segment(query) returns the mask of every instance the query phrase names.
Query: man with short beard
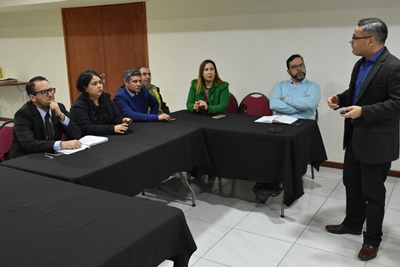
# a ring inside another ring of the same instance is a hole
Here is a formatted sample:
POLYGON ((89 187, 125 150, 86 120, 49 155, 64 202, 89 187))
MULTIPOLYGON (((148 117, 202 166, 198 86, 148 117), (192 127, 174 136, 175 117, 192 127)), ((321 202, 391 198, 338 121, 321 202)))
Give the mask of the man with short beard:
MULTIPOLYGON (((287 69, 287 73, 291 76, 290 80, 282 81, 275 85, 272 94, 270 102, 270 108, 274 111, 276 115, 287 115, 298 118, 305 119, 316 119, 316 112, 318 104, 320 100, 321 94, 319 85, 306 79, 306 68, 302 56, 298 54, 294 54, 287 59, 286 63, 287 69)), ((279 183, 256 183, 252 190, 261 203, 265 203, 270 196, 274 197, 279 195, 283 191, 279 183)))
POLYGON ((287 115, 298 118, 305 119, 315 119, 317 107, 320 100, 321 94, 319 85, 306 79, 306 67, 302 56, 298 54, 291 55, 286 62, 287 68, 287 73, 291 76, 290 80, 283 81, 276 84, 271 95, 270 108, 274 111, 276 115, 287 115))
POLYGON ((142 85, 146 87, 151 94, 156 98, 159 104, 159 108, 158 113, 161 114, 163 113, 170 114, 170 112, 169 108, 165 102, 164 102, 160 92, 160 88, 156 86, 151 83, 151 78, 152 78, 150 70, 148 67, 142 66, 144 67, 139 67, 138 70, 140 71, 142 78, 142 85))

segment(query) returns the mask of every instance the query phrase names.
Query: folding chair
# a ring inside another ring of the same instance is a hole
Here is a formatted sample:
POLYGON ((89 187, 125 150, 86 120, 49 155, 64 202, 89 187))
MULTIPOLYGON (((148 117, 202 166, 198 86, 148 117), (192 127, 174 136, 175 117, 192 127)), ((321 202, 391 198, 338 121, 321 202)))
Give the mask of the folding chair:
POLYGON ((237 113, 242 114, 261 116, 268 116, 272 115, 272 110, 271 112, 269 100, 264 94, 260 93, 253 92, 244 97, 239 106, 238 111, 237 113))
MULTIPOLYGON (((311 170, 311 177, 313 180, 315 176, 314 175, 314 169, 311 163, 310 162, 311 170)), ((318 109, 316 109, 316 113, 315 118, 316 122, 318 122, 318 109)))
POLYGON ((4 161, 6 159, 6 155, 7 155, 11 147, 12 142, 13 138, 13 126, 7 125, 15 122, 12 120, 8 120, 10 121, 7 121, 0 126, 0 162, 4 161))
POLYGON ((231 92, 229 95, 229 101, 227 111, 229 113, 237 113, 238 108, 238 104, 237 100, 233 94, 231 92))

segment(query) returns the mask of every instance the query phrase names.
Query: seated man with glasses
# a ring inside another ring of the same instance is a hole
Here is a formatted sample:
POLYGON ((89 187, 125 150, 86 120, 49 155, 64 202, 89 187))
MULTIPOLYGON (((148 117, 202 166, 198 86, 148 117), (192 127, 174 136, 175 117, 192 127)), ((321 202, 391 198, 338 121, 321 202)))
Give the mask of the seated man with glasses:
POLYGON ((73 149, 81 147, 81 143, 77 139, 81 138, 81 133, 80 129, 73 121, 68 118, 69 114, 64 105, 60 103, 55 102, 55 95, 56 89, 51 87, 47 79, 41 76, 38 76, 31 79, 26 86, 26 91, 30 100, 21 107, 15 114, 14 119, 13 142, 9 154, 9 158, 14 158, 31 153, 48 152, 52 153, 56 150, 61 149, 73 149), (61 141, 62 134, 64 134, 67 141, 61 141))
MULTIPOLYGON (((321 96, 320 86, 316 83, 306 79, 306 67, 302 56, 298 54, 294 54, 286 60, 287 72, 290 76, 290 80, 282 81, 276 84, 272 92, 270 103, 270 107, 276 115, 286 115, 302 119, 316 119, 317 109, 321 96)), ((253 191, 259 201, 264 203, 270 196, 278 196, 282 190, 279 183, 258 183, 253 187, 253 191)))
POLYGON ((294 54, 286 60, 287 72, 290 76, 290 80, 282 81, 276 84, 272 92, 270 103, 270 108, 278 115, 287 115, 298 118, 305 119, 315 119, 317 107, 321 97, 320 87, 317 83, 306 80, 306 67, 302 56, 298 54, 294 54))

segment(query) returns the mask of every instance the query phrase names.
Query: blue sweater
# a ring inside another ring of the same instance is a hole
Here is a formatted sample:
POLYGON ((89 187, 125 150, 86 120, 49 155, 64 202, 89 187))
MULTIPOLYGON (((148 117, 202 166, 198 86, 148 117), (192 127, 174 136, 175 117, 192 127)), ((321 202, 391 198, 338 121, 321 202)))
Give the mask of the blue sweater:
POLYGON ((154 96, 150 94, 146 88, 142 84, 141 90, 138 94, 134 94, 126 89, 125 86, 121 86, 118 90, 114 98, 114 101, 119 110, 123 115, 124 117, 128 117, 135 121, 158 121, 158 109, 159 105, 157 100, 154 96), (147 113, 150 107, 150 114, 147 113))
POLYGON ((287 115, 298 118, 309 119, 315 119, 316 111, 319 102, 321 97, 320 86, 314 82, 309 81, 305 79, 299 84, 294 83, 290 80, 280 82, 277 84, 275 86, 272 93, 270 103, 270 108, 278 115, 287 115), (280 100, 284 97, 284 101, 280 100))

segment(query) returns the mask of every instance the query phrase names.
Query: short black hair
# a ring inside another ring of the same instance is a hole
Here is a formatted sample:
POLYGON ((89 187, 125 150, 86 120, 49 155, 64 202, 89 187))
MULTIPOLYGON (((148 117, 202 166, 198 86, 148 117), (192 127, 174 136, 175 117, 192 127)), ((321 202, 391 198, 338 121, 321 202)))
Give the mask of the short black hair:
POLYGON ((25 88, 28 95, 34 95, 35 93, 35 86, 34 82, 37 81, 45 81, 49 82, 48 81, 45 77, 41 76, 37 76, 35 77, 30 79, 28 83, 25 88))
POLYGON ((289 69, 289 63, 295 59, 296 58, 301 58, 303 61, 304 63, 304 61, 303 57, 299 54, 294 54, 292 55, 287 59, 286 64, 288 71, 289 69))

